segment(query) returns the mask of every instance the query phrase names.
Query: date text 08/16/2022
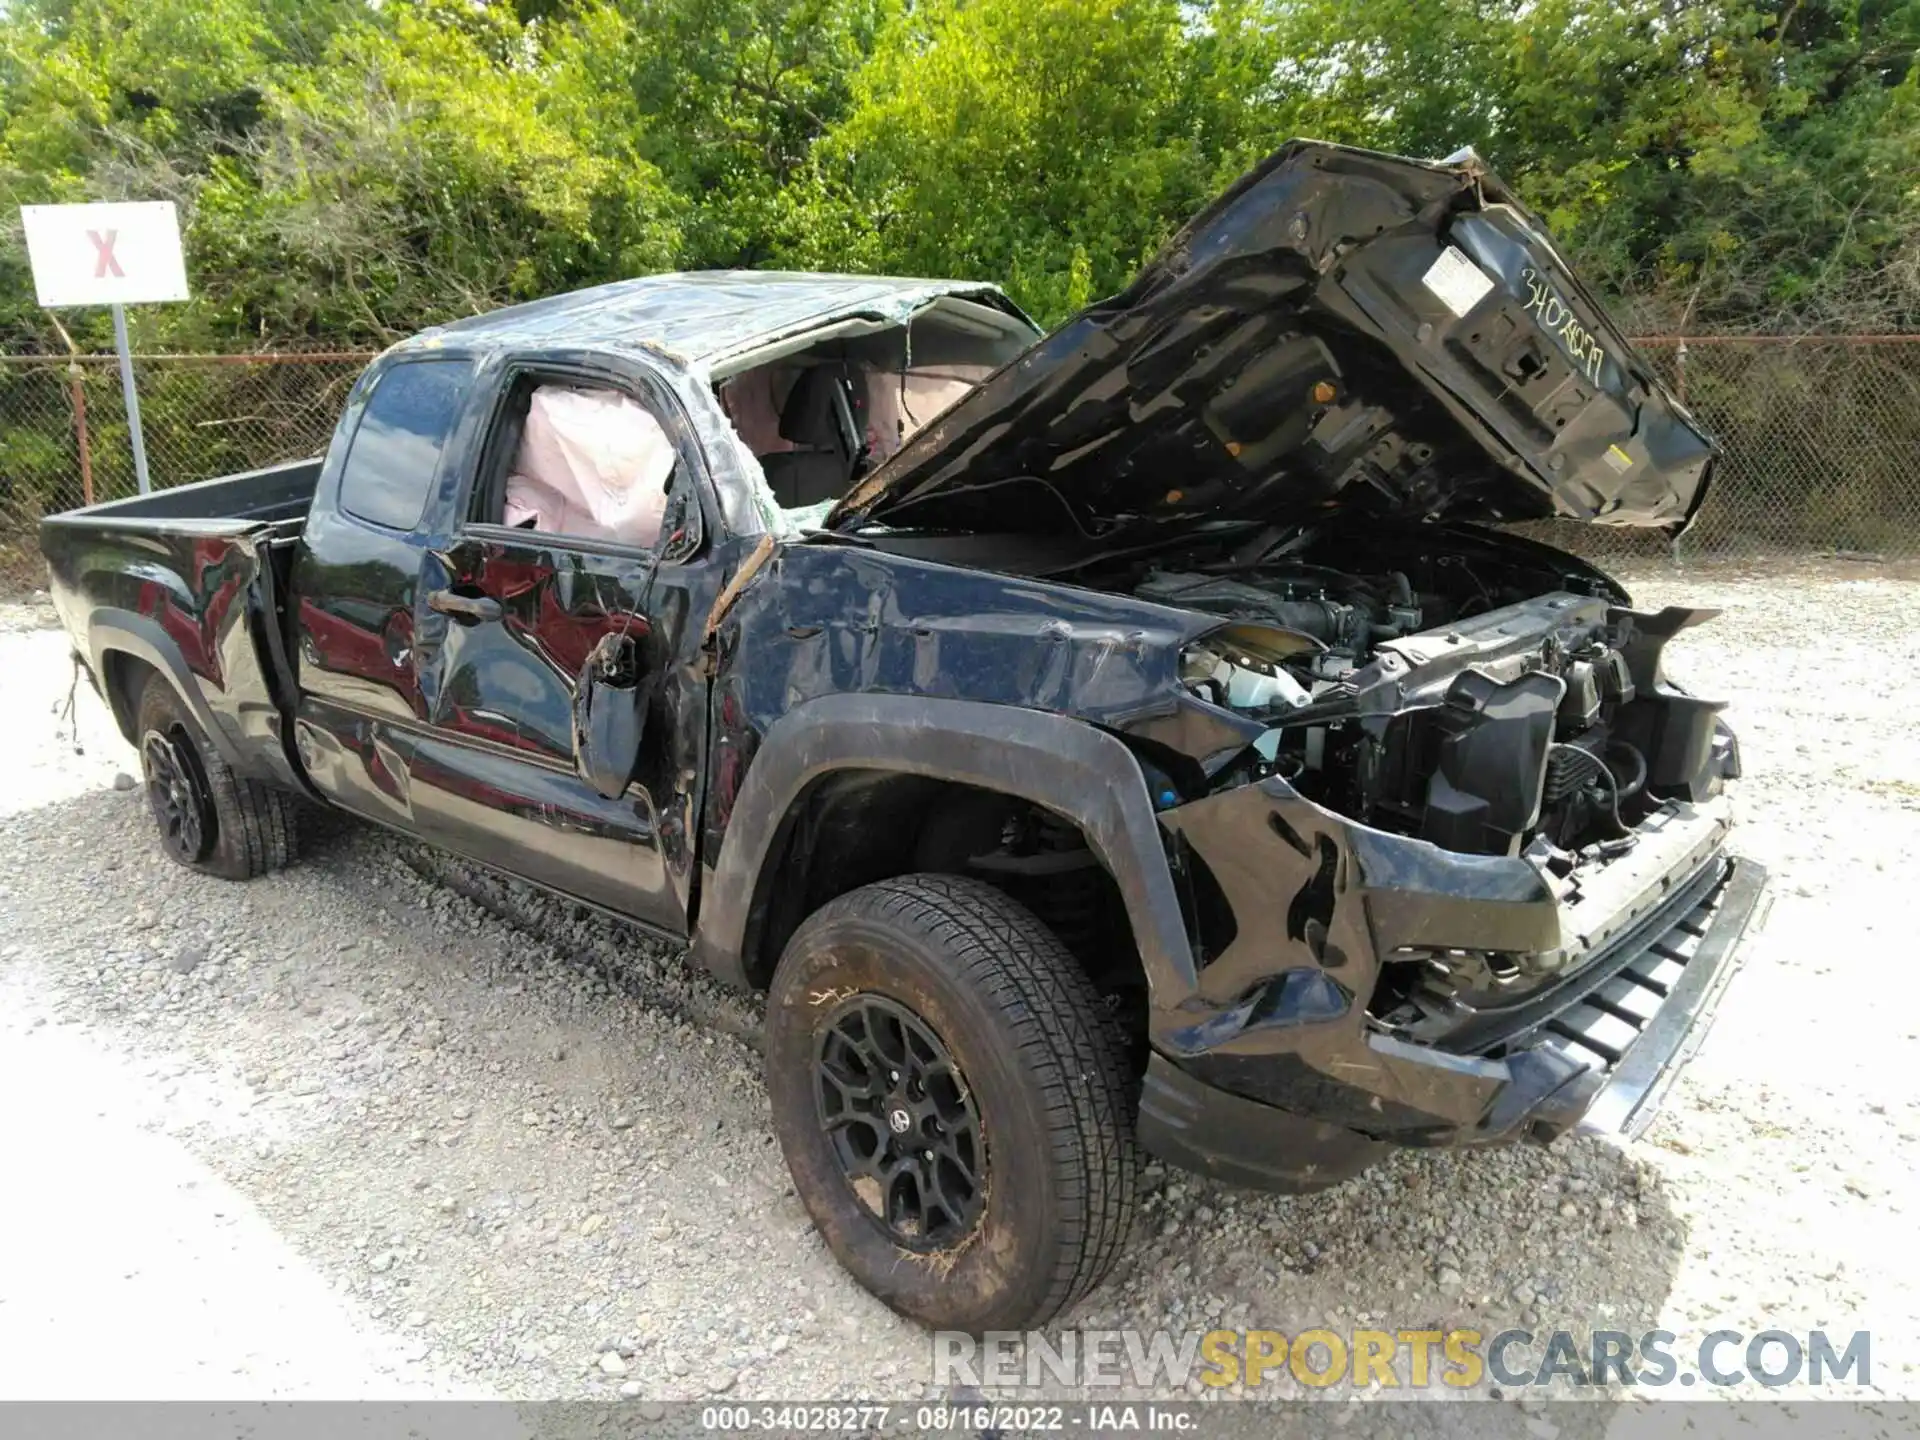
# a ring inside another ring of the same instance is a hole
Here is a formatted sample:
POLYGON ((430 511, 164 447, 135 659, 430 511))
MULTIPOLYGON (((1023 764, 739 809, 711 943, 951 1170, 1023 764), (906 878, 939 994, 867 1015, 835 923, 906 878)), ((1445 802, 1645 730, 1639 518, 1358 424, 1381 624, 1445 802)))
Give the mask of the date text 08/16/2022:
POLYGON ((1189 1433, 1197 1430, 1201 1421, 1195 1406, 1144 1402, 1103 1402, 1073 1405, 1045 1403, 1009 1404, 982 1402, 969 1404, 924 1404, 911 1407, 873 1404, 741 1404, 704 1406, 700 1413, 701 1429, 714 1432, 813 1433, 906 1431, 915 1434, 948 1433, 971 1435, 1006 1433, 1027 1434, 1077 1431, 1087 1433, 1189 1433))

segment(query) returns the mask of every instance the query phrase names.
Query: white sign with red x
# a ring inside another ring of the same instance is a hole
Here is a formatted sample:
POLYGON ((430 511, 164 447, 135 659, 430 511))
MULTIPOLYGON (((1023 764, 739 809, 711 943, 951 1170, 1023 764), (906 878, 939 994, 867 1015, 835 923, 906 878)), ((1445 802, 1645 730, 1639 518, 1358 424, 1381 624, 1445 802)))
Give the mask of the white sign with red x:
POLYGON ((171 202, 130 202, 20 207, 38 302, 43 307, 97 306, 186 300, 188 293, 175 204, 171 202))

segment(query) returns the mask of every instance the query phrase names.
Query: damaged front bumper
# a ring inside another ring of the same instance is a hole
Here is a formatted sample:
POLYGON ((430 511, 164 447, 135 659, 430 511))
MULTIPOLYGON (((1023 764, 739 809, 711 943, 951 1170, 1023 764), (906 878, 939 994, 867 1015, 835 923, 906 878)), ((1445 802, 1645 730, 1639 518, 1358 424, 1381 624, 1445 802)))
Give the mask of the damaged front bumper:
POLYGON ((1142 1143, 1171 1162, 1235 1183, 1288 1192, 1323 1188, 1362 1170, 1392 1146, 1449 1146, 1552 1139, 1574 1128, 1635 1135, 1647 1125, 1667 1085, 1700 1041, 1735 964, 1736 945, 1762 898, 1764 871, 1725 854, 1726 800, 1670 803, 1625 858, 1570 887, 1520 858, 1464 856, 1355 824, 1306 801, 1283 782, 1271 779, 1162 815, 1186 868, 1204 874, 1197 889, 1213 895, 1214 934, 1192 995, 1156 1016, 1139 1117, 1142 1143), (1411 1040, 1367 1011, 1390 957, 1420 946, 1471 947, 1544 957, 1559 970, 1509 1003, 1462 1008, 1458 1024, 1441 1039, 1411 1040))

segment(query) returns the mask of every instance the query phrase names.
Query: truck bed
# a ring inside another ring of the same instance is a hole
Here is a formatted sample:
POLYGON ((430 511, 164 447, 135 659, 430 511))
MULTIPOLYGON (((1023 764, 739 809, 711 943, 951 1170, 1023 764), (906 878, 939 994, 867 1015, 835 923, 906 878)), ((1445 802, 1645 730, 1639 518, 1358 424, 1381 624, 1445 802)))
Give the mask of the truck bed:
POLYGON ((200 726, 234 772, 301 789, 284 724, 296 683, 286 627, 286 580, 324 462, 314 458, 47 516, 39 530, 51 597, 77 653, 127 738, 134 743, 140 694, 153 672, 167 672, 200 726))
POLYGON ((92 529, 98 521, 114 526, 139 525, 143 522, 216 521, 273 522, 304 520, 316 489, 323 459, 316 457, 102 503, 47 518, 42 526, 64 529, 76 526, 92 529))

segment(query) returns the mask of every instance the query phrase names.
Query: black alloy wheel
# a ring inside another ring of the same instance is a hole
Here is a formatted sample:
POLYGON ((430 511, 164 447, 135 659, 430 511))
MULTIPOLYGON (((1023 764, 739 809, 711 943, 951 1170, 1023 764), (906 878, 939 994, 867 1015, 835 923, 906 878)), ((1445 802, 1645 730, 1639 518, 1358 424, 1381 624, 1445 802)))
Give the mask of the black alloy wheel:
POLYGON ((955 1246, 972 1231, 984 1208, 987 1156, 979 1116, 965 1077, 944 1043, 921 1018, 899 1003, 872 993, 847 998, 826 1020, 817 1049, 815 1087, 820 1121, 853 1195, 894 1242, 907 1249, 928 1252, 955 1246))
POLYGON ((768 997, 766 1067, 773 1124, 798 1196, 833 1254, 860 1284, 900 1313, 937 1329, 982 1331, 1031 1329, 1078 1302, 1109 1272, 1127 1241, 1139 1174, 1126 1034, 1068 949, 1031 910, 976 878, 918 872, 874 882, 834 898, 806 917, 784 947, 768 997))
POLYGON ((190 739, 177 726, 167 730, 151 729, 142 736, 141 753, 149 803, 159 828, 163 847, 178 862, 192 866, 206 858, 214 839, 214 821, 210 788, 190 739))
POLYGON ((285 866, 295 854, 299 800, 290 792, 256 780, 235 775, 166 676, 153 671, 139 690, 130 732, 137 737, 148 803, 165 853, 172 861, 200 872, 232 880, 248 879, 285 866))

